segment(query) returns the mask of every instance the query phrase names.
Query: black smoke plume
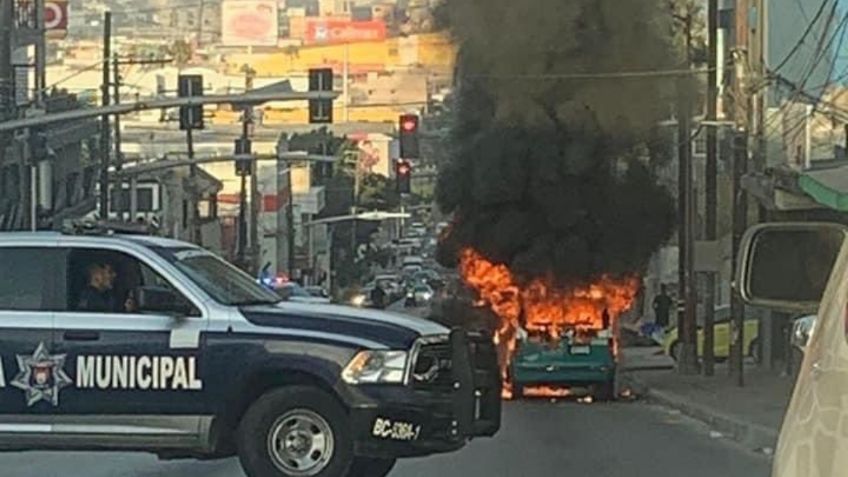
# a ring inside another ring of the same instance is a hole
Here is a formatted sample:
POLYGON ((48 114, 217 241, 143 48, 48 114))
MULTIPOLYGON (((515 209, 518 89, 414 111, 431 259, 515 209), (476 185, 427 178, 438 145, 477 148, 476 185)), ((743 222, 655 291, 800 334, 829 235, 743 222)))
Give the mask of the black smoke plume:
POLYGON ((455 265, 459 250, 470 245, 491 260, 507 264, 521 278, 548 277, 561 284, 583 282, 603 274, 619 275, 640 272, 656 249, 669 238, 674 226, 674 203, 668 191, 659 185, 652 171, 651 144, 659 121, 668 117, 677 79, 669 76, 631 73, 665 71, 681 67, 670 44, 671 32, 667 1, 649 0, 447 0, 444 10, 459 51, 457 70, 458 85, 450 161, 441 169, 437 194, 441 209, 454 214, 454 223, 440 247, 439 260, 446 265, 455 265))

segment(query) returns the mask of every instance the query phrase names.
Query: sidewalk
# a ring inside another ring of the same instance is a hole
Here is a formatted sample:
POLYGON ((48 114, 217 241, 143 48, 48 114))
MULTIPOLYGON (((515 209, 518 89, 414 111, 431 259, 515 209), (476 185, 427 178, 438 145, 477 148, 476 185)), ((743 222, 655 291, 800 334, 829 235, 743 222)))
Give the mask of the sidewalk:
POLYGON ((752 364, 747 365, 745 371, 745 387, 741 388, 729 377, 727 363, 717 364, 714 377, 678 375, 674 369, 657 369, 656 363, 663 356, 653 356, 649 359, 644 358, 649 354, 646 349, 630 348, 624 350, 622 384, 630 387, 635 393, 660 404, 677 410, 689 416, 707 423, 714 430, 752 449, 775 448, 784 413, 788 405, 795 378, 781 377, 777 371, 765 371, 752 364))

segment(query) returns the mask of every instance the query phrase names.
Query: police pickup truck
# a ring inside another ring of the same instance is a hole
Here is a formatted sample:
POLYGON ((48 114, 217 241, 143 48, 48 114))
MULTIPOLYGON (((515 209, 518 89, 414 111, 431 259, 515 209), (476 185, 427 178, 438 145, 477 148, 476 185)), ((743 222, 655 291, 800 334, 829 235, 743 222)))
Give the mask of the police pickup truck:
POLYGON ((76 228, 73 232, 2 233, 0 240, 0 451, 47 450, 119 450, 152 452, 163 458, 218 458, 238 455, 248 477, 380 477, 388 474, 398 458, 456 451, 474 437, 494 435, 500 428, 500 385, 495 352, 489 338, 401 315, 329 305, 285 303, 250 277, 204 249, 182 242, 149 236, 117 233, 113 230, 76 228))

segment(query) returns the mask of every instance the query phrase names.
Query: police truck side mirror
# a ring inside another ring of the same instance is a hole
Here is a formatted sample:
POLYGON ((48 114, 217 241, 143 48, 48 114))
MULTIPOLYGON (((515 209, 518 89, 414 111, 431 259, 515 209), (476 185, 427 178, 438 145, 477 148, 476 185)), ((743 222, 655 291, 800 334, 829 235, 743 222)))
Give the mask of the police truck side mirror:
POLYGON ((171 289, 161 287, 145 286, 137 289, 137 304, 139 312, 145 312, 172 315, 182 317, 194 314, 194 310, 193 306, 171 289))
POLYGON ((815 312, 825 293, 834 267, 848 237, 848 229, 844 225, 824 223, 769 223, 753 227, 746 232, 740 246, 736 283, 742 298, 749 305, 784 311, 815 312))

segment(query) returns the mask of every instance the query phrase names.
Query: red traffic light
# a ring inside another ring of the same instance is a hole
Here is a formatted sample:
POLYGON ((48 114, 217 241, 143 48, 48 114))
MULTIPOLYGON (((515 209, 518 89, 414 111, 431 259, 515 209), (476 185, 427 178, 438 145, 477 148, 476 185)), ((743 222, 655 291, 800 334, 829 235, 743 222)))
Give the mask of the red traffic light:
POLYGON ((406 176, 411 174, 412 168, 411 164, 407 161, 401 160, 397 162, 396 170, 398 176, 406 176))
POLYGON ((407 133, 411 133, 415 132, 418 128, 418 117, 413 115, 403 115, 400 119, 401 130, 407 133))

